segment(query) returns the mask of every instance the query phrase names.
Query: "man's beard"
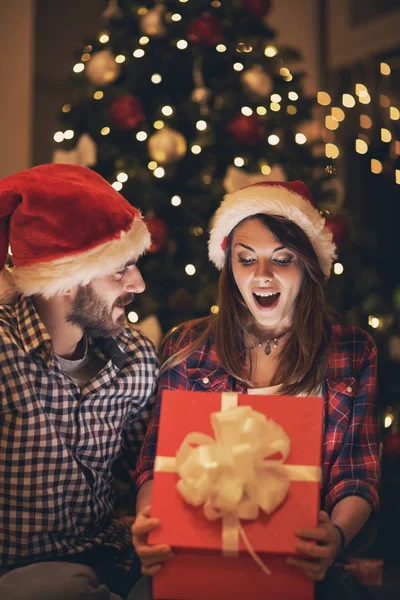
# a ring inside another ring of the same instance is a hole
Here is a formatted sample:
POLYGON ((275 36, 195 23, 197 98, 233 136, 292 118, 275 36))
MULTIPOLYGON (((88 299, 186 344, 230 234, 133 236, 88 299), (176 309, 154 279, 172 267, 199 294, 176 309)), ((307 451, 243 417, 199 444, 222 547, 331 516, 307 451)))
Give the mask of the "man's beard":
POLYGON ((70 314, 67 317, 67 322, 80 327, 84 332, 92 337, 108 337, 116 335, 120 333, 126 324, 124 312, 117 320, 113 320, 112 315, 114 308, 119 307, 123 307, 131 302, 133 298, 133 294, 125 294, 118 297, 110 308, 103 299, 97 296, 89 284, 86 286, 80 286, 74 299, 70 314))

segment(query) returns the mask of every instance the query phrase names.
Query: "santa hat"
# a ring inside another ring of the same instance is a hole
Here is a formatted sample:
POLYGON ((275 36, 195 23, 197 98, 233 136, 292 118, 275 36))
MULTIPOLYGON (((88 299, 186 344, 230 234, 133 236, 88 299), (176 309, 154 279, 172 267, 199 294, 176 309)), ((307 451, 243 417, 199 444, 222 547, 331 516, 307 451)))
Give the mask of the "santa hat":
POLYGON ((219 270, 224 266, 227 239, 231 231, 244 219, 259 214, 265 214, 284 217, 298 225, 305 233, 314 247, 320 266, 326 277, 330 274, 332 263, 335 257, 336 247, 332 240, 332 234, 325 226, 325 221, 316 208, 311 195, 304 183, 300 181, 284 182, 277 182, 268 181, 253 184, 227 194, 216 212, 212 222, 209 243, 209 257, 219 270))
POLYGON ((39 165, 0 180, 0 304, 12 301, 17 292, 27 296, 39 293, 47 297, 66 291, 73 285, 89 283, 93 278, 110 274, 118 270, 129 260, 142 254, 150 245, 150 235, 139 210, 133 207, 98 174, 85 167, 63 164, 39 165), (9 247, 14 267, 10 273, 5 266, 9 247))

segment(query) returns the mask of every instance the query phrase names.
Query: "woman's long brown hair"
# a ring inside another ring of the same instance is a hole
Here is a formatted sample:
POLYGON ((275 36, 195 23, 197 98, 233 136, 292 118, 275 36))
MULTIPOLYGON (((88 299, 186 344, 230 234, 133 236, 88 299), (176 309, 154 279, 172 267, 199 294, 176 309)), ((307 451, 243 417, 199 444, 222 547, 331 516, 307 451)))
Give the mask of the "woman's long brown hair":
MULTIPOLYGON (((287 341, 280 351, 278 367, 270 385, 282 384, 282 392, 286 394, 315 393, 320 387, 327 365, 329 346, 331 317, 326 305, 323 291, 324 277, 313 246, 304 231, 294 223, 282 217, 259 214, 245 220, 258 220, 268 228, 282 245, 291 250, 298 256, 303 270, 303 280, 296 301, 292 327, 288 335, 287 341)), ((218 290, 218 314, 187 322, 179 327, 180 333, 176 342, 177 351, 164 362, 162 372, 177 365, 202 346, 206 339, 211 338, 215 345, 220 366, 237 379, 251 385, 251 364, 249 375, 245 373, 242 353, 246 334, 254 330, 256 324, 240 293, 233 276, 231 248, 234 229, 228 237, 225 263, 220 276, 218 290), (190 334, 194 331, 198 332, 195 338, 190 334)), ((166 342, 172 334, 167 334, 166 342)))

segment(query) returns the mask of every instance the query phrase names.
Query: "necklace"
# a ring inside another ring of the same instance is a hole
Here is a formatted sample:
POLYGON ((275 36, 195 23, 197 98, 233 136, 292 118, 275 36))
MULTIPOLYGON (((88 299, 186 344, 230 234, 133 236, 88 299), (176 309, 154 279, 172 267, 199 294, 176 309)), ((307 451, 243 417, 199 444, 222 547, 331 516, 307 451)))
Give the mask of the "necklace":
POLYGON ((263 344, 266 343, 266 346, 264 352, 268 356, 271 352, 271 345, 272 343, 275 349, 278 345, 278 341, 284 337, 288 332, 289 331, 287 331, 282 334, 273 338, 259 338, 258 344, 258 347, 262 347, 263 344))

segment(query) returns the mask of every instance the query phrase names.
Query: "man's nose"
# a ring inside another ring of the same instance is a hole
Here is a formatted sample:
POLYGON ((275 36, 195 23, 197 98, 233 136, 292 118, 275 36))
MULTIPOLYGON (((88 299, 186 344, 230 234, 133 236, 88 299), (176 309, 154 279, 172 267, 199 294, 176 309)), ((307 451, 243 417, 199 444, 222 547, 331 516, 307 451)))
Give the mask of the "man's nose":
POLYGON ((128 270, 124 277, 124 288, 126 292, 137 293, 142 293, 145 289, 146 286, 140 271, 136 265, 132 265, 128 270))

